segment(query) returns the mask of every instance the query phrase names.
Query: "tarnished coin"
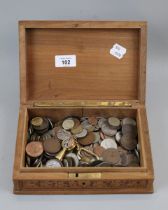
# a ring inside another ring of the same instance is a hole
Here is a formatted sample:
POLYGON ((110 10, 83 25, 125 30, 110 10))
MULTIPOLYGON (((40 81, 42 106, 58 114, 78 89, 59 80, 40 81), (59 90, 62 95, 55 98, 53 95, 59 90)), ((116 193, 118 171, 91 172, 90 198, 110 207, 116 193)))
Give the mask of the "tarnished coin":
POLYGON ((61 128, 61 129, 58 130, 56 136, 57 134, 57 138, 61 140, 69 140, 71 137, 72 136, 70 132, 65 130, 61 128))
POLYGON ((126 134, 124 135, 123 135, 120 141, 121 146, 128 150, 132 150, 136 149, 137 144, 137 140, 136 139, 131 136, 133 135, 126 134))
POLYGON ((126 125, 127 124, 131 125, 136 126, 136 121, 134 119, 130 118, 126 118, 122 119, 122 125, 126 125))
POLYGON ((92 117, 88 117, 88 121, 91 125, 95 126, 97 123, 97 118, 93 116, 92 117))
POLYGON ((109 117, 108 120, 109 125, 112 126, 113 129, 119 129, 121 124, 119 119, 115 117, 109 117))
POLYGON ((123 135, 128 134, 132 135, 132 137, 136 137, 137 135, 137 130, 136 126, 131 125, 127 124, 126 124, 122 126, 122 133, 123 135))
POLYGON ((45 140, 43 143, 44 151, 47 153, 51 154, 55 154, 60 151, 61 147, 60 141, 57 139, 52 138, 45 140))
POLYGON ((125 153, 120 153, 120 165, 123 166, 123 167, 128 165, 129 163, 128 159, 128 155, 125 153))
POLYGON ((120 162, 120 155, 117 149, 109 148, 110 149, 106 149, 102 154, 103 161, 108 162, 109 162, 115 165, 116 164, 119 162, 120 162))
POLYGON ((36 117, 32 118, 31 122, 32 126, 41 126, 43 122, 43 118, 41 117, 36 117))
POLYGON ((46 167, 49 168, 58 168, 63 166, 61 162, 62 161, 60 161, 56 159, 51 159, 46 162, 46 167))
POLYGON ((106 138, 108 139, 104 139, 101 143, 101 146, 106 149, 110 148, 117 149, 117 145, 114 138, 106 138))
POLYGON ((101 157, 101 156, 105 149, 104 147, 98 145, 93 148, 93 152, 100 157, 101 157))
POLYGON ((73 135, 81 133, 83 131, 83 127, 80 125, 72 129, 71 130, 72 134, 75 134, 73 135))
POLYGON ((73 119, 72 119, 68 118, 70 119, 65 119, 62 124, 62 126, 65 130, 69 130, 73 128, 75 124, 73 119))
POLYGON ((91 132, 87 134, 84 138, 78 139, 78 141, 81 145, 86 146, 92 144, 95 140, 95 134, 94 136, 93 132, 91 132))
POLYGON ((112 128, 107 124, 109 123, 103 123, 101 128, 103 133, 106 135, 110 136, 114 136, 117 132, 117 130, 112 128))
POLYGON ((77 138, 82 138, 86 136, 88 132, 86 129, 83 129, 82 132, 79 133, 74 136, 77 138))
POLYGON ((43 146, 41 142, 31 142, 27 144, 26 147, 26 151, 27 155, 29 155, 31 157, 35 158, 40 156, 41 154, 42 156, 43 150, 43 146))

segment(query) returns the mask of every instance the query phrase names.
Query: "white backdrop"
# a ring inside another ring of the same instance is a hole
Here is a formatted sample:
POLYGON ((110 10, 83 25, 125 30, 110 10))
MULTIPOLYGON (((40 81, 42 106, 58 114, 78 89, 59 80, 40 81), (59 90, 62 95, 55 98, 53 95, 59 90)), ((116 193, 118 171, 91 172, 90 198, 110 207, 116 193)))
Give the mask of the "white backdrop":
POLYGON ((17 0, 13 1, 5 0, 0 0, 0 95, 0 209, 13 209, 22 210, 30 209, 34 210, 53 209, 81 209, 113 209, 117 210, 122 209, 128 210, 143 209, 165 209, 168 205, 168 171, 167 167, 168 157, 168 142, 167 138, 168 116, 168 98, 167 94, 168 82, 168 14, 167 10, 168 4, 166 0, 155 1, 149 0, 134 1, 128 0, 123 1, 121 0, 113 1, 115 0, 74 0, 68 1, 62 0, 17 0), (17 22, 21 19, 86 19, 101 20, 105 19, 116 20, 148 20, 148 51, 147 74, 147 98, 146 98, 152 149, 155 172, 155 193, 150 195, 110 195, 62 196, 17 196, 12 194, 12 176, 14 153, 19 105, 19 80, 18 35, 18 29, 17 22))

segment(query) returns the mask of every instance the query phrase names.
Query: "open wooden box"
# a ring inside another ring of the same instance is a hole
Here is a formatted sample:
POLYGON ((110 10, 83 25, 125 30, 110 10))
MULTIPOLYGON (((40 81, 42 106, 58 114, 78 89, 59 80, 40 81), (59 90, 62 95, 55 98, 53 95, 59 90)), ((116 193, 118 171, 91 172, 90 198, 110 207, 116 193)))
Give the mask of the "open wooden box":
POLYGON ((22 21, 19 23, 20 43, 20 108, 17 137, 13 176, 14 188, 14 193, 19 194, 90 194, 113 193, 149 193, 153 192, 153 178, 154 180, 151 152, 145 106, 145 85, 146 63, 146 22, 86 21, 22 21), (56 169, 38 168, 28 168, 24 167, 25 155, 25 147, 27 139, 28 120, 34 116, 46 116, 46 115, 57 120, 69 115, 88 116, 108 116, 110 115, 120 117, 128 116, 135 117, 137 121, 140 150, 140 167, 79 167, 65 167, 56 169), (55 55, 72 55, 76 55, 77 61, 77 66, 69 68, 55 68, 55 55), (124 47, 128 50, 122 59, 118 59, 110 54, 110 50, 116 42, 124 47))

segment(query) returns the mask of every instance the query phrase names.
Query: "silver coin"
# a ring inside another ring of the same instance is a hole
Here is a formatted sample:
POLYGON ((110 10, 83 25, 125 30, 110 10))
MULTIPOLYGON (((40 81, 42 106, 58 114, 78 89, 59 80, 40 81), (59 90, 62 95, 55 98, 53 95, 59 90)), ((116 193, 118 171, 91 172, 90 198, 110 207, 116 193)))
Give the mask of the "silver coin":
POLYGON ((113 148, 113 149, 117 149, 117 144, 114 138, 106 138, 108 139, 104 139, 101 143, 101 146, 106 149, 113 148))
POLYGON ((118 131, 115 136, 116 141, 119 142, 120 141, 122 136, 122 132, 120 131, 118 131))
POLYGON ((71 137, 72 136, 70 132, 60 128, 57 132, 56 134, 58 139, 63 140, 69 140, 71 137))
POLYGON ((76 138, 82 138, 86 136, 88 132, 86 129, 83 129, 81 133, 75 135, 76 138))
POLYGON ((68 118, 70 119, 65 119, 62 124, 62 126, 65 130, 69 130, 73 128, 75 124, 73 119, 72 119, 68 118))
POLYGON ((88 131, 93 131, 94 130, 94 126, 91 125, 88 121, 89 120, 83 120, 85 121, 81 122, 81 126, 88 131))
POLYGON ((110 136, 114 136, 117 132, 117 130, 116 129, 112 129, 107 123, 103 123, 101 127, 102 132, 106 135, 110 136))
POLYGON ((75 166, 78 166, 79 164, 79 160, 76 154, 71 152, 72 153, 69 153, 65 155, 65 159, 68 157, 72 158, 74 163, 75 163, 75 166))
POLYGON ((56 159, 51 159, 46 162, 46 167, 49 168, 55 168, 62 167, 62 165, 60 161, 56 159))
POLYGON ((108 121, 107 120, 107 119, 102 117, 102 119, 101 117, 98 121, 98 125, 100 129, 102 125, 102 124, 108 121))

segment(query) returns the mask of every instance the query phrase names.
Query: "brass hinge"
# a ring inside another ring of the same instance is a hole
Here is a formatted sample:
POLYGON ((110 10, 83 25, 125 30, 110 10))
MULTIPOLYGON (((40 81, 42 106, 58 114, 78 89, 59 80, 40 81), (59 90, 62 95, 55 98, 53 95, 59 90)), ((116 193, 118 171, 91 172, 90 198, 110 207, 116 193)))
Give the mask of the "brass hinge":
POLYGON ((132 105, 132 104, 126 101, 95 101, 91 100, 83 101, 69 100, 65 100, 67 101, 46 101, 36 102, 32 105, 35 107, 131 107, 132 105))
POLYGON ((69 173, 69 178, 74 179, 100 179, 101 177, 101 173, 69 173))

